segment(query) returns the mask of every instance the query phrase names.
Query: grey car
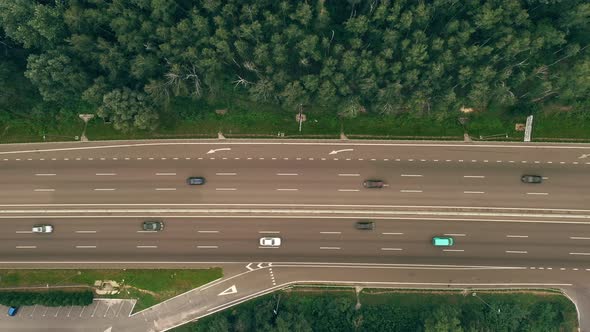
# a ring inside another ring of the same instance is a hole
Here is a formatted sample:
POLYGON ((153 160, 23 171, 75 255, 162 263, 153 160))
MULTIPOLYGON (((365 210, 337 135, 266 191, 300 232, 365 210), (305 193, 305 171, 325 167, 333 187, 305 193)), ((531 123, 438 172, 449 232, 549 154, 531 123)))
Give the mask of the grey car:
POLYGON ((164 229, 164 223, 161 221, 144 221, 142 225, 142 229, 145 231, 160 231, 164 229))
POLYGON ((542 183, 542 179, 543 180, 542 176, 536 175, 524 175, 521 177, 521 181, 524 183, 542 183))
POLYGON ((355 228, 359 230, 373 230, 375 227, 375 223, 372 221, 359 221, 355 223, 355 228))

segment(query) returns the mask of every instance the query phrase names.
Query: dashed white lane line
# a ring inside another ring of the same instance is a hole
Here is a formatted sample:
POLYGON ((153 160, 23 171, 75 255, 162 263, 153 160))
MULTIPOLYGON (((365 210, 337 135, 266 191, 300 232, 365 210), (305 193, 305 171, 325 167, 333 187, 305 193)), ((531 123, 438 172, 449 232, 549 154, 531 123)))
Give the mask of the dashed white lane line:
POLYGON ((354 173, 340 173, 342 174, 338 174, 338 176, 349 177, 356 177, 360 176, 360 174, 354 173))
POLYGON ((462 237, 466 236, 466 234, 460 233, 447 233, 443 235, 448 236, 453 236, 462 237))
POLYGON ((54 189, 34 189, 35 192, 53 192, 56 190, 54 189))
POLYGON ((571 252, 568 254, 573 255, 590 255, 590 252, 571 252))
POLYGON ((381 248, 382 251, 401 251, 404 249, 400 248, 381 248))
POLYGON ((176 173, 155 173, 156 176, 175 176, 178 174, 176 173))
POLYGON ((35 176, 56 176, 56 174, 54 173, 39 173, 35 174, 35 176))
POLYGON ((530 236, 526 235, 506 235, 507 238, 527 238, 530 236))
POLYGON ((199 230, 198 233, 218 233, 221 231, 213 230, 199 230))
POLYGON ((231 173, 216 173, 217 176, 233 176, 237 175, 237 173, 233 173, 229 172, 231 173))
POLYGON ((443 249, 443 251, 448 252, 464 252, 464 250, 460 249, 443 249))
POLYGON ((28 245, 20 245, 22 246, 17 246, 14 248, 19 249, 36 249, 37 247, 38 246, 28 245))
POLYGON ((590 240, 590 237, 578 237, 572 236, 574 237, 570 237, 570 239, 575 240, 590 240))
POLYGON ((99 176, 114 176, 117 174, 115 173, 97 173, 94 175, 99 176))
POLYGON ((323 234, 335 234, 337 235, 342 233, 339 231, 321 231, 318 233, 323 234))
POLYGON ((217 188, 214 190, 219 191, 235 191, 238 189, 234 188, 217 188))
POLYGON ((197 248, 200 249, 217 249, 218 247, 219 246, 211 245, 198 245, 197 248))
POLYGON ((275 175, 280 176, 297 176, 300 174, 296 173, 278 173, 275 175))
POLYGON ((96 191, 114 191, 117 189, 113 188, 96 188, 92 190, 96 191))
POLYGON ((380 234, 384 235, 402 235, 405 233, 390 232, 384 232, 380 234))
POLYGON ((279 191, 297 191, 300 189, 292 188, 280 188, 275 190, 279 191))
POLYGON ((93 234, 98 232, 95 230, 78 230, 76 231, 75 232, 75 233, 84 234, 93 234))
POLYGON ((137 246, 136 247, 136 248, 141 249, 155 249, 159 247, 155 245, 139 245, 137 246))
POLYGON ((320 250, 339 250, 342 248, 338 247, 320 247, 320 250))
POLYGON ((424 191, 420 190, 400 190, 400 192, 405 193, 421 193, 424 191))
POLYGON ((485 178, 485 176, 479 175, 465 175, 462 177, 467 178, 485 178))
POLYGON ((174 191, 177 189, 175 188, 155 188, 156 191, 174 191))
POLYGON ((529 251, 524 251, 512 250, 508 250, 504 252, 507 252, 505 253, 514 254, 527 254, 528 252, 529 251))
POLYGON ((16 231, 16 234, 30 234, 33 232, 29 230, 30 231, 16 231))
POLYGON ((485 194, 485 192, 481 191, 463 191, 464 194, 485 194))
POLYGON ((360 190, 358 189, 338 189, 339 192, 357 192, 360 190))
POLYGON ((280 234, 280 231, 260 231, 257 233, 262 234, 280 234))
POLYGON ((525 194, 529 195, 549 195, 549 193, 541 192, 529 192, 525 194))
POLYGON ((97 247, 94 245, 78 245, 76 246, 75 247, 75 248, 80 249, 94 249, 97 247))
POLYGON ((401 174, 402 177, 423 177, 423 175, 417 174, 401 174))

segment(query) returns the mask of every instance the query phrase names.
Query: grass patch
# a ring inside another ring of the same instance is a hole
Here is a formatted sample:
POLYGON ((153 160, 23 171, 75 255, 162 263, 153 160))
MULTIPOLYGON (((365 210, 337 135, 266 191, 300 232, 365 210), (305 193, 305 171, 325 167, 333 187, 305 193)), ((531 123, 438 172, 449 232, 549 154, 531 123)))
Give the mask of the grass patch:
POLYGON ((343 126, 345 134, 350 137, 359 136, 375 136, 410 137, 454 137, 463 139, 463 129, 455 117, 446 116, 442 117, 431 116, 425 115, 421 117, 413 116, 407 113, 394 116, 381 116, 369 114, 363 114, 356 118, 343 120, 343 126))
POLYGON ((293 290, 284 291, 258 298, 175 329, 174 332, 221 331, 258 331, 262 330, 301 331, 423 331, 429 326, 431 330, 454 330, 458 327, 465 331, 495 331, 502 332, 525 331, 545 331, 574 332, 577 327, 577 319, 575 307, 567 298, 557 292, 540 290, 504 291, 477 291, 477 296, 452 290, 431 291, 425 290, 399 290, 365 289, 359 295, 360 308, 356 306, 357 298, 353 290, 309 288, 297 288, 293 290))
POLYGON ((113 280, 118 282, 123 288, 119 294, 98 297, 133 299, 138 300, 134 310, 138 311, 147 308, 172 297, 222 277, 222 269, 218 268, 208 269, 109 269, 105 270, 91 269, 66 269, 46 270, 42 269, 20 270, 0 270, 0 288, 19 287, 43 287, 47 285, 52 287, 63 286, 93 286, 96 280, 113 280))

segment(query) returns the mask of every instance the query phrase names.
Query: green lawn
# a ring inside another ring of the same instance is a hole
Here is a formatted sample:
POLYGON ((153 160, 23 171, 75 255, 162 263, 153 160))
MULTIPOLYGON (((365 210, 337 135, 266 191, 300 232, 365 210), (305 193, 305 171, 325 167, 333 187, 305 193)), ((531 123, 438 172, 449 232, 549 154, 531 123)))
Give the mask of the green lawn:
POLYGON ((117 298, 138 299, 135 309, 137 311, 147 308, 162 301, 222 277, 222 269, 217 268, 209 269, 108 269, 104 270, 92 269, 66 269, 46 270, 42 269, 0 270, 0 287, 19 287, 81 285, 92 286, 96 280, 113 280, 125 286, 123 290, 118 294, 105 297, 117 298))

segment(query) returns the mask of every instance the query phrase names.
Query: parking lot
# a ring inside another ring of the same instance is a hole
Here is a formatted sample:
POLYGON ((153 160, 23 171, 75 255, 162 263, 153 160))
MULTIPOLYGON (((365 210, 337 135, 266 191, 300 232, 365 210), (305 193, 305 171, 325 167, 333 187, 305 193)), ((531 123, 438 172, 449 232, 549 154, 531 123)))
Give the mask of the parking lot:
MULTIPOLYGON (((111 321, 118 318, 123 319, 129 317, 134 305, 135 300, 103 299, 94 299, 93 303, 86 307, 76 306, 46 307, 38 305, 32 306, 24 306, 20 307, 16 315, 12 317, 8 316, 8 307, 4 306, 0 306, 2 321, 7 320, 15 321, 30 320, 40 321, 41 320, 96 320, 107 320, 111 321)), ((0 323, 0 330, 3 326, 0 323)))

